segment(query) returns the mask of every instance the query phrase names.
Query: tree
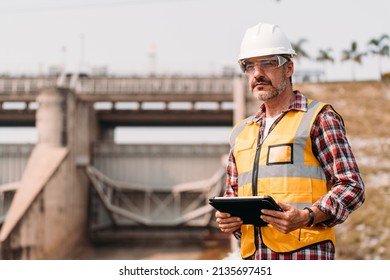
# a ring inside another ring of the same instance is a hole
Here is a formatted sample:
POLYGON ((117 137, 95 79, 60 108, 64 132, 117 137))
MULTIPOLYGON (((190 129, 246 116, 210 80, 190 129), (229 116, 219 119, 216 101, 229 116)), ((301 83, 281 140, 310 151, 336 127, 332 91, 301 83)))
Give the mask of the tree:
POLYGON ((334 61, 334 59, 331 55, 330 57, 330 53, 332 50, 333 49, 329 48, 325 50, 321 49, 320 48, 318 56, 316 57, 316 61, 323 63, 323 65, 325 76, 327 76, 326 72, 326 63, 329 62, 333 63, 334 61))
POLYGON ((297 55, 297 61, 299 62, 302 57, 304 57, 310 59, 310 57, 306 51, 302 48, 302 45, 308 41, 304 38, 302 39, 301 39, 296 43, 291 43, 292 47, 295 51, 297 55))
MULTIPOLYGON (((291 42, 292 49, 294 50, 297 56, 296 57, 297 65, 299 65, 302 58, 306 58, 310 59, 310 57, 307 52, 303 49, 302 45, 308 41, 304 38, 302 39, 300 39, 297 43, 291 42)), ((298 71, 295 71, 296 75, 294 76, 301 76, 302 81, 304 81, 307 79, 309 79, 309 76, 302 72, 300 75, 298 71)), ((297 69, 299 68, 298 66, 297 69)))
POLYGON ((352 78, 355 82, 355 64, 357 63, 361 64, 362 62, 362 57, 366 55, 366 53, 364 52, 360 52, 358 51, 358 47, 356 41, 353 41, 350 48, 342 51, 341 61, 348 61, 348 60, 352 61, 352 78))
POLYGON ((380 78, 382 74, 381 63, 381 58, 386 56, 390 56, 390 49, 389 45, 386 44, 386 39, 387 41, 390 39, 388 35, 386 34, 381 35, 378 39, 374 38, 372 39, 368 42, 369 52, 373 54, 378 56, 378 67, 380 78))

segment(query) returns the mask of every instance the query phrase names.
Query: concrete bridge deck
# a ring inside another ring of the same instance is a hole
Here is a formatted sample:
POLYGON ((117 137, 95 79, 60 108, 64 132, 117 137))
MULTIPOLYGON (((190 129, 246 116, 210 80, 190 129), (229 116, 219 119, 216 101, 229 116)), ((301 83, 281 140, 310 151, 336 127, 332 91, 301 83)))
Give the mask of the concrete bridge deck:
POLYGON ((1 77, 0 82, 0 125, 7 126, 34 126, 37 106, 36 99, 39 92, 45 88, 58 85, 72 90, 78 100, 86 105, 91 104, 97 111, 97 117, 102 126, 131 125, 218 125, 227 126, 233 122, 234 79, 234 77, 75 77, 69 77, 61 80, 61 77, 30 77, 10 78, 1 77))

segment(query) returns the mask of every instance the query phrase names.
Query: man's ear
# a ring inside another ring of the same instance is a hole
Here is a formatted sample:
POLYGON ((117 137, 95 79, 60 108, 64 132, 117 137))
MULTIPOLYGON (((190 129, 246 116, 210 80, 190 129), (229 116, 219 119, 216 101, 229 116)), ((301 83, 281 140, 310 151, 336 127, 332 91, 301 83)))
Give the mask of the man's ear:
POLYGON ((293 76, 294 70, 294 63, 291 61, 286 62, 288 63, 286 69, 287 67, 286 72, 286 77, 289 78, 293 76))

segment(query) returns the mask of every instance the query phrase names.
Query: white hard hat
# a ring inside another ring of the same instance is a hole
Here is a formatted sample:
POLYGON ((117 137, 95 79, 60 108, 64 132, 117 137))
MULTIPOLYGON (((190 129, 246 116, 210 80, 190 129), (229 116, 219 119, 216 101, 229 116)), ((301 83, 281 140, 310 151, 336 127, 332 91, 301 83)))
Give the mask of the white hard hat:
POLYGON ((286 35, 282 31, 278 25, 264 23, 260 23, 256 25, 247 29, 242 41, 240 51, 239 57, 239 61, 253 57, 282 54, 288 55, 291 57, 295 56, 296 54, 291 45, 286 35))

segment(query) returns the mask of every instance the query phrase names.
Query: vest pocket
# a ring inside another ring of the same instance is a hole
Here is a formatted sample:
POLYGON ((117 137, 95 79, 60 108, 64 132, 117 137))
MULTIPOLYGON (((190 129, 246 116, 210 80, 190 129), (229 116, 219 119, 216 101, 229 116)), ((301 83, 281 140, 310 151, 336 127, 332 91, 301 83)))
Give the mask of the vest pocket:
POLYGON ((236 161, 236 165, 239 173, 247 172, 251 170, 253 166, 252 167, 253 163, 255 154, 255 147, 254 149, 256 139, 252 138, 253 139, 241 139, 236 141, 234 148, 234 154, 236 161))
POLYGON ((268 150, 267 154, 266 165, 290 164, 293 164, 293 144, 291 143, 286 143, 288 144, 284 144, 272 145, 268 146, 268 150))
POLYGON ((243 151, 252 148, 254 143, 256 139, 252 138, 253 139, 241 139, 237 140, 235 144, 234 151, 237 152, 243 151))

